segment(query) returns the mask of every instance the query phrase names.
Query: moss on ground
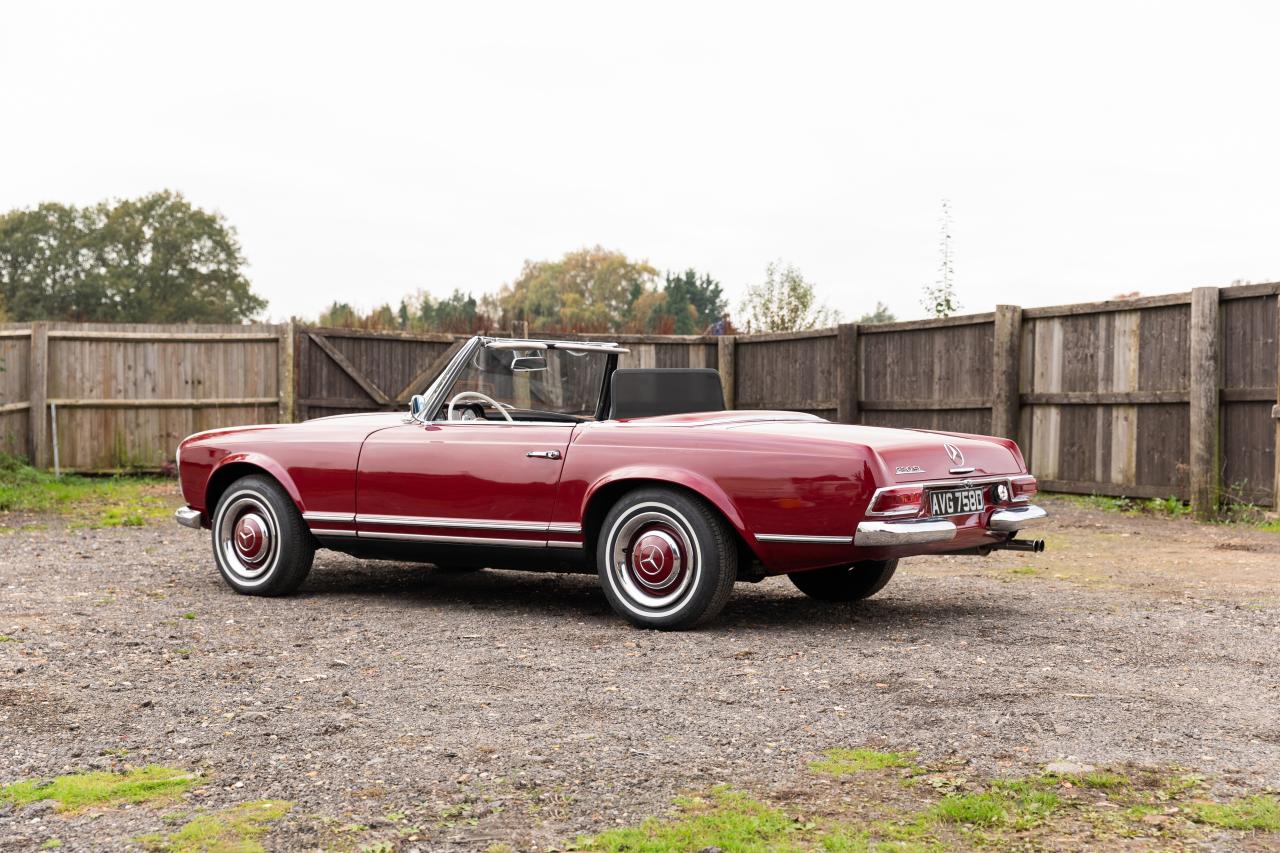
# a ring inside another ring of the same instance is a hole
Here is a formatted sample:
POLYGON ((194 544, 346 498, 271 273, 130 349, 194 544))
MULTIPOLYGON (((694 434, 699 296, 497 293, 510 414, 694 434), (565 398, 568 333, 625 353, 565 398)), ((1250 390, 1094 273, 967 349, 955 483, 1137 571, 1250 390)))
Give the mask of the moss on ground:
POLYGON ((890 768, 907 768, 912 766, 912 753, 883 752, 867 749, 847 749, 837 748, 824 751, 823 758, 809 763, 809 771, 838 777, 866 771, 890 768))
POLYGON ((288 801, 260 800, 241 804, 218 811, 196 816, 174 831, 143 836, 135 840, 148 849, 165 853, 257 853, 265 849, 259 840, 272 824, 286 815, 294 805, 288 801))
POLYGON ((135 803, 177 796, 199 780, 197 776, 181 769, 156 765, 150 765, 120 773, 101 771, 63 775, 48 781, 29 780, 16 782, 0 788, 0 801, 19 806, 46 800, 57 801, 59 810, 75 810, 93 805, 111 805, 123 803, 135 803))
POLYGON ((766 798, 723 787, 678 801, 673 816, 578 838, 569 850, 662 853, 717 847, 728 853, 764 851, 826 851, 832 853, 932 853, 954 849, 1129 848, 1136 839, 1149 846, 1178 848, 1205 840, 1207 831, 1237 833, 1240 840, 1262 833, 1278 833, 1272 840, 1280 844, 1280 800, 1271 795, 1255 795, 1219 803, 1205 800, 1202 777, 1177 771, 1137 770, 1127 773, 1103 769, 1071 776, 1045 774, 1016 778, 972 778, 914 763, 911 753, 886 753, 861 749, 831 750, 808 768, 828 782, 766 798), (903 788, 901 767, 917 775, 911 788, 903 788))

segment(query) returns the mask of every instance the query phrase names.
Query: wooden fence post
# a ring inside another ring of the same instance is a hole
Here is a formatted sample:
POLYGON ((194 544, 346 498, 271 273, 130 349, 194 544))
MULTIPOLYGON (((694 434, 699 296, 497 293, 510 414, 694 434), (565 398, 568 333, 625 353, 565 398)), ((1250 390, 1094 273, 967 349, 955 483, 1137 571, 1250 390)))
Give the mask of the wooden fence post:
POLYGON ((1189 450, 1191 507, 1199 519, 1208 520, 1216 517, 1221 494, 1220 412, 1219 345, 1219 292, 1217 287, 1199 287, 1192 290, 1190 325, 1190 446, 1189 450))
POLYGON ((295 356, 294 352, 296 327, 292 318, 282 326, 278 346, 278 383, 279 405, 278 420, 282 423, 291 423, 295 421, 296 385, 295 356))
POLYGON ((721 378, 726 410, 732 410, 735 406, 735 395, 736 381, 735 377, 736 357, 736 336, 728 335, 722 335, 717 338, 717 360, 718 370, 721 378))
POLYGON ((32 322, 29 364, 29 426, 31 465, 37 468, 46 468, 49 454, 48 435, 48 325, 45 321, 32 322))
POLYGON ((860 367, 858 360, 857 324, 840 324, 837 328, 836 353, 837 419, 840 423, 853 424, 859 421, 858 403, 859 399, 860 367))
POLYGON ((1020 422, 1020 354, 1022 310, 1018 305, 997 305, 994 318, 992 411, 991 434, 1017 440, 1020 422))
POLYGON ((1272 507, 1274 511, 1280 512, 1280 292, 1277 297, 1276 360, 1276 403, 1273 407, 1271 415, 1275 422, 1275 437, 1274 452, 1275 472, 1272 501, 1272 507))

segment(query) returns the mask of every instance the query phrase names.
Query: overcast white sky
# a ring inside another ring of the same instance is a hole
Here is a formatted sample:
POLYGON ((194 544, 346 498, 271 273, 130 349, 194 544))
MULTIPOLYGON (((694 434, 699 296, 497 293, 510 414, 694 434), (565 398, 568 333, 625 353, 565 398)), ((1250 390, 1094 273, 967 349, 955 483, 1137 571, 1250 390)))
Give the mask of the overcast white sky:
POLYGON ((1280 7, 1273 3, 674 3, 441 3, 437 4, 37 3, 1 0, 0 34, 0 211, 50 200, 80 203, 171 188, 225 215, 240 233, 255 287, 270 300, 270 316, 313 315, 335 298, 370 307, 416 289, 488 291, 516 277, 523 262, 598 243, 664 268, 709 270, 736 299, 775 257, 794 263, 847 318, 885 300, 902 319, 921 316, 920 287, 936 278, 940 200, 952 201, 956 280, 965 310, 989 310, 995 303, 1048 304, 1280 277, 1280 7))

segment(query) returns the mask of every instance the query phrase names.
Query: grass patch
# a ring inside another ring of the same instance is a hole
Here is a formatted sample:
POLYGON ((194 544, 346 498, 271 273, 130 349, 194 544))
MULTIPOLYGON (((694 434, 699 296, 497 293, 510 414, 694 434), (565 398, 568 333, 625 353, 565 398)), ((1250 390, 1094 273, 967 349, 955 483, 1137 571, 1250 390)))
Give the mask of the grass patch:
POLYGON ((1077 782, 1086 787, 1098 789, 1109 789, 1123 787, 1129 785, 1129 780, 1124 775, 1103 771, 1095 771, 1082 775, 1077 782))
POLYGON ((1275 797, 1260 795, 1256 795, 1229 803, 1196 803, 1191 806, 1191 812, 1195 821, 1227 829, 1280 832, 1280 802, 1275 797))
POLYGON ((995 793, 975 793, 971 794, 951 794, 945 797, 934 807, 933 814, 937 819, 947 823, 964 824, 981 827, 992 827, 1004 822, 1007 817, 1004 798, 995 793))
POLYGON ((752 853, 770 851, 794 851, 802 849, 792 839, 797 823, 778 809, 768 806, 741 793, 718 787, 706 798, 687 798, 679 801, 681 815, 671 820, 648 819, 638 826, 609 830, 594 836, 578 838, 572 849, 618 853, 681 853, 715 845, 728 853, 752 853))
POLYGON ((1274 533, 1280 533, 1280 519, 1263 523, 1258 525, 1261 530, 1274 533))
POLYGON ((1038 574, 1038 569, 1031 566, 1020 566, 1011 568, 1007 571, 1011 574, 1028 576, 1038 574))
POLYGON ((52 512, 69 516, 75 525, 93 527, 117 527, 140 526, 151 520, 166 517, 179 502, 174 481, 155 477, 128 476, 96 477, 68 475, 58 478, 51 473, 37 470, 6 454, 0 454, 0 512, 52 512))
POLYGON ((889 768, 912 767, 912 753, 881 752, 867 749, 837 749, 826 750, 822 759, 810 763, 807 768, 812 772, 839 777, 867 771, 889 768))
POLYGON ((293 804, 286 801, 261 800, 242 804, 209 814, 199 815, 171 833, 158 833, 140 837, 136 840, 151 850, 167 853, 204 853, 208 851, 226 851, 230 853, 256 853, 265 849, 258 840, 272 824, 290 811, 293 804))
POLYGON ((1076 506, 1131 515, 1145 514, 1172 517, 1179 517, 1189 515, 1191 511, 1189 505, 1174 497, 1143 499, 1097 495, 1074 495, 1053 493, 1054 498, 1076 506))
POLYGON ((74 810, 91 805, 107 805, 121 803, 137 803, 154 799, 172 797, 181 793, 197 781, 197 776, 180 769, 156 765, 150 765, 121 773, 101 771, 59 776, 48 782, 21 781, 0 788, 0 801, 20 806, 44 800, 53 800, 59 802, 59 810, 74 810))

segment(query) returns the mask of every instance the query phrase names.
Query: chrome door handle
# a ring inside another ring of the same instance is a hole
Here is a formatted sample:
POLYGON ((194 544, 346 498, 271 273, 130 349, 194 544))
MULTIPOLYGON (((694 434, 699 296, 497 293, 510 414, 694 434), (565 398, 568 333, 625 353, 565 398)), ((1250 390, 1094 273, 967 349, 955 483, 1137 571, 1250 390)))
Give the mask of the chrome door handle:
POLYGON ((545 451, 530 451, 526 453, 526 456, 530 458, 543 458, 553 460, 561 459, 561 453, 557 450, 547 450, 545 451))

